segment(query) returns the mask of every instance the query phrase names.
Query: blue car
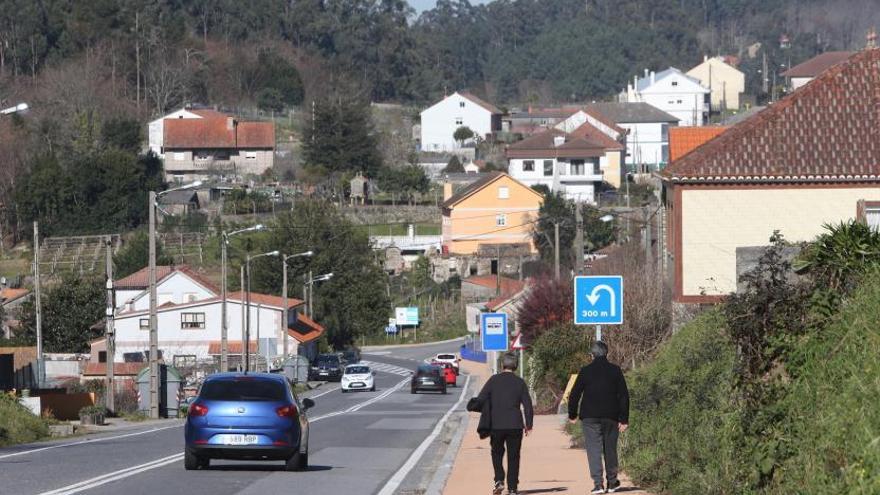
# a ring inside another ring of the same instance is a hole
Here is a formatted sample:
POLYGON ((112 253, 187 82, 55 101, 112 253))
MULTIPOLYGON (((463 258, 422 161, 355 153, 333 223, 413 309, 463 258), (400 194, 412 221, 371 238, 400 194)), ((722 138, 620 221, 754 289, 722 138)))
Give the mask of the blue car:
POLYGON ((314 406, 314 401, 308 398, 301 400, 295 394, 289 381, 284 375, 261 374, 221 373, 209 376, 202 385, 196 400, 190 405, 185 428, 185 469, 190 470, 208 468, 211 459, 258 460, 284 460, 287 471, 301 471, 308 469, 308 447, 309 427, 306 411, 314 406))

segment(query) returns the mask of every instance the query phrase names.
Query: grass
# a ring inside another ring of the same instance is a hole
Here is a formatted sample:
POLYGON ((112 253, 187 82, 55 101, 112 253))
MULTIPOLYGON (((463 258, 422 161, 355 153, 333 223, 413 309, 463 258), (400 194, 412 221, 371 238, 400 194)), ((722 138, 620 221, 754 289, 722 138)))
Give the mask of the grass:
POLYGON ((468 334, 463 315, 451 315, 447 318, 437 318, 433 321, 424 321, 422 326, 415 332, 411 329, 407 329, 404 334, 394 337, 381 334, 368 337, 362 340, 362 345, 393 345, 427 343, 449 340, 462 337, 468 334))
POLYGON ((18 403, 17 399, 5 393, 0 393, 0 447, 23 443, 28 443, 43 439, 49 436, 48 421, 34 415, 26 408, 18 403))

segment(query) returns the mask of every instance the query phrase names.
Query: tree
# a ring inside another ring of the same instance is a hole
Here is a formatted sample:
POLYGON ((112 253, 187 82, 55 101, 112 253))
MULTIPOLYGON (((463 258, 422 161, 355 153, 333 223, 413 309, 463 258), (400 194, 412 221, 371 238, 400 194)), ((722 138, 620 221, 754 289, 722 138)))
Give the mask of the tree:
POLYGON ((426 175, 423 168, 417 165, 406 165, 398 168, 384 167, 379 171, 378 178, 378 182, 379 186, 383 191, 407 196, 412 205, 415 193, 426 193, 429 189, 430 185, 430 181, 426 175))
POLYGON ((465 171, 463 166, 461 162, 457 156, 453 155, 448 162, 445 168, 444 168, 443 172, 448 173, 464 173, 465 171))
MULTIPOLYGON (((148 266, 149 262, 149 240, 148 233, 144 230, 138 230, 113 257, 114 267, 115 265, 114 276, 117 279, 121 279, 148 266)), ((169 265, 173 264, 173 258, 164 254, 160 244, 157 242, 156 251, 156 265, 169 265)))
MULTIPOLYGON (((64 275, 58 284, 47 289, 42 298, 42 333, 44 348, 47 352, 74 353, 89 351, 89 342, 101 335, 102 331, 92 330, 91 326, 103 318, 106 309, 105 282, 101 275, 81 275, 70 272, 64 275)), ((22 306, 22 321, 25 337, 33 343, 36 338, 35 307, 32 298, 22 306)))
MULTIPOLYGON (((333 272, 333 278, 314 285, 315 320, 326 328, 329 342, 337 348, 342 348, 361 336, 377 334, 387 324, 389 301, 386 295, 387 278, 375 256, 367 234, 361 229, 357 229, 330 204, 307 200, 298 203, 294 211, 279 215, 276 223, 269 228, 269 235, 258 240, 254 250, 277 250, 288 255, 311 250, 315 253, 310 259, 291 260, 289 271, 290 294, 302 295, 302 276, 309 271, 315 276, 333 272)), ((263 258, 252 263, 252 290, 277 294, 281 292, 282 277, 277 258, 263 258)))
POLYGON ((559 224, 560 238, 560 265, 567 268, 574 266, 573 262, 577 259, 577 254, 565 248, 574 245, 577 232, 577 225, 575 213, 575 208, 581 208, 583 227, 583 235, 585 252, 593 252, 614 243, 617 230, 616 221, 605 222, 601 220, 605 213, 586 203, 578 204, 565 198, 562 194, 549 192, 549 189, 532 187, 540 192, 546 190, 543 202, 539 210, 539 217, 533 233, 533 238, 543 259, 550 260, 555 258, 555 224, 559 224))
POLYGON ((464 146, 465 142, 470 139, 473 139, 475 134, 469 127, 465 126, 461 126, 456 129, 453 134, 453 138, 458 142, 460 146, 464 146))
POLYGON ((303 153, 306 167, 332 173, 339 173, 349 171, 359 171, 368 176, 374 176, 381 165, 381 159, 377 147, 377 142, 373 130, 368 103, 338 94, 315 101, 313 116, 306 126, 303 144, 303 153))

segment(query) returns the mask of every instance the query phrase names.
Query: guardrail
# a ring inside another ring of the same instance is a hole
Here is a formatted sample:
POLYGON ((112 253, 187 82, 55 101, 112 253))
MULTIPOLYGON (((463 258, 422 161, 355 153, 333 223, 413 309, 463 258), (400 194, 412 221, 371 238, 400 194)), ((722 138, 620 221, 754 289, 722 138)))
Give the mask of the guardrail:
POLYGON ((487 363, 487 353, 473 349, 468 348, 465 344, 460 347, 460 354, 461 358, 471 361, 483 363, 487 363))

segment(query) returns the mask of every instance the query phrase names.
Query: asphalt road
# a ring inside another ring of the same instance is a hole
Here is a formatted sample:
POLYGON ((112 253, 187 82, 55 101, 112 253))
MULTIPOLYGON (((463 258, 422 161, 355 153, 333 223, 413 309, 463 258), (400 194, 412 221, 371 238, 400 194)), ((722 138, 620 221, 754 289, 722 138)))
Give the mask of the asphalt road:
MULTIPOLYGON (((376 392, 340 393, 338 384, 330 383, 303 395, 316 400, 316 407, 310 411, 310 468, 308 472, 294 473, 283 471, 281 462, 251 462, 213 461, 209 470, 185 471, 183 467, 183 421, 170 420, 136 429, 59 441, 19 446, 0 450, 0 494, 31 495, 54 495, 80 493, 101 494, 207 494, 214 495, 296 493, 309 494, 383 494, 420 492, 428 481, 425 466, 436 462, 442 442, 437 438, 438 424, 452 409, 461 410, 464 406, 464 388, 451 389, 449 395, 431 394, 410 395, 408 373, 422 360, 437 352, 450 352, 457 349, 457 343, 365 352, 362 358, 377 367, 376 392)), ((468 378, 463 374, 458 381, 462 385, 468 378)))

